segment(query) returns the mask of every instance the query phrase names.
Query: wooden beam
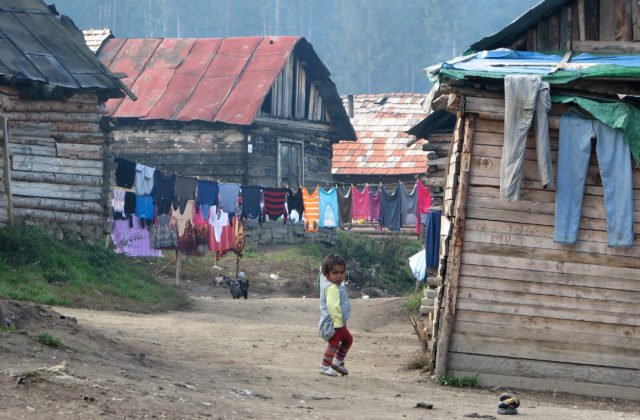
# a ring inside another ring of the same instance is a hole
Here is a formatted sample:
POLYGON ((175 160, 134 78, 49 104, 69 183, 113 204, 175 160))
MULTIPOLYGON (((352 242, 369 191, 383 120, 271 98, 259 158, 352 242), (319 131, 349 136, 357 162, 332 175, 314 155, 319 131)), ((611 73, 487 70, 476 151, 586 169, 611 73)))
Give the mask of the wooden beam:
POLYGON ((585 0, 578 0, 577 3, 578 22, 579 28, 579 33, 574 35, 573 42, 579 41, 586 40, 586 25, 585 4, 585 0))
POLYGON ((572 49, 571 45, 572 35, 572 11, 571 7, 567 6, 561 9, 560 20, 560 50, 567 51, 572 49))
POLYGON ((640 43, 631 41, 574 41, 573 46, 574 50, 579 52, 602 53, 640 53, 640 43))
POLYGON ((585 37, 581 40, 600 40, 600 27, 599 8, 599 4, 600 0, 584 0, 585 32, 585 37))
POLYGON ((632 41, 633 39, 632 14, 631 7, 631 0, 616 0, 614 38, 617 41, 632 41))
POLYGON ((639 20, 640 12, 640 0, 632 0, 631 10, 632 18, 632 23, 633 41, 640 41, 640 18, 639 20))
POLYGON ((463 143, 462 148, 459 182, 454 211, 455 218, 447 267, 447 274, 448 280, 445 285, 444 308, 444 314, 438 337, 435 372, 438 377, 447 373, 447 357, 455 319, 455 309, 457 298, 459 274, 463 245, 467 191, 469 183, 471 163, 471 156, 477 116, 471 114, 466 117, 463 143))
POLYGON ((616 8, 618 0, 599 1, 599 26, 600 30, 598 39, 602 41, 612 41, 616 40, 615 34, 616 30, 616 8))
POLYGON ((7 121, 5 116, 0 116, 0 123, 2 126, 3 148, 4 181, 5 193, 7 197, 7 221, 9 226, 13 226, 13 210, 12 193, 11 172, 10 155, 11 151, 9 139, 7 121))

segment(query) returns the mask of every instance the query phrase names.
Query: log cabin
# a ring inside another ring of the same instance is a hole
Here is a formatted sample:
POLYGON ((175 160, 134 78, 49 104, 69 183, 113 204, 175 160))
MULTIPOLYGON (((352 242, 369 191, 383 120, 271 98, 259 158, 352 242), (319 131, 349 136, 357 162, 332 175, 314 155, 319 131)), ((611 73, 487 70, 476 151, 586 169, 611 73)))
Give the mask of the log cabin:
POLYGON ((78 239, 93 243, 104 238, 108 213, 109 185, 105 177, 106 169, 105 153, 110 137, 100 126, 106 110, 106 99, 124 96, 125 89, 117 77, 102 65, 84 43, 82 33, 68 17, 58 14, 54 6, 48 6, 39 0, 10 1, 0 0, 0 17, 3 41, 0 46, 0 116, 2 139, 0 154, 0 226, 23 224, 41 224, 58 239, 78 239))
POLYGON ((633 125, 638 118, 637 97, 640 86, 640 60, 629 53, 640 52, 639 2, 628 0, 548 0, 539 4, 501 31, 472 45, 467 55, 429 69, 430 78, 436 83, 435 101, 446 102, 456 119, 445 180, 442 241, 437 295, 434 316, 432 354, 436 374, 477 375, 481 385, 561 391, 592 396, 640 400, 640 192, 640 171, 638 167, 638 134, 633 125), (501 198, 501 163, 508 134, 505 123, 505 77, 509 74, 537 74, 550 85, 552 103, 548 119, 554 182, 571 176, 557 166, 562 148, 576 147, 563 136, 562 123, 571 107, 599 124, 624 132, 624 141, 632 153, 625 152, 613 174, 604 172, 596 141, 586 138, 586 175, 577 240, 571 244, 556 241, 556 231, 565 227, 556 210, 560 200, 566 200, 554 185, 545 189, 539 174, 536 143, 532 128, 527 139, 519 200, 507 202, 501 198), (629 194, 633 209, 614 216, 605 209, 606 177, 617 183, 630 180, 629 194), (631 242, 622 247, 611 245, 610 223, 627 222, 631 242))
POLYGON ((114 140, 110 153, 171 173, 219 181, 272 187, 322 184, 331 181, 331 145, 341 139, 355 140, 355 134, 329 72, 309 43, 303 37, 287 36, 278 37, 262 36, 230 38, 165 38, 129 39, 107 36, 97 50, 97 56, 112 72, 127 74, 123 81, 140 99, 137 103, 125 98, 111 100, 107 103, 114 140))

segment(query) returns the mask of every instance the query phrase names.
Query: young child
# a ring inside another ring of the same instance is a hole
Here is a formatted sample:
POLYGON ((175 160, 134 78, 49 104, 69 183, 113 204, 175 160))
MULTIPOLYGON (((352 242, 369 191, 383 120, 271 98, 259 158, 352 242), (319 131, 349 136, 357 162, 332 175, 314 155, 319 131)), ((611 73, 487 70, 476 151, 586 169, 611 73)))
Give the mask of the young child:
POLYGON ((350 316, 350 305, 346 287, 342 284, 345 278, 346 264, 344 258, 336 254, 330 254, 324 257, 321 269, 322 275, 320 281, 320 309, 322 319, 329 314, 333 322, 335 333, 329 340, 325 351, 320 369, 320 374, 331 376, 337 376, 337 372, 346 376, 348 372, 344 365, 344 360, 353 342, 352 336, 346 324, 350 316))

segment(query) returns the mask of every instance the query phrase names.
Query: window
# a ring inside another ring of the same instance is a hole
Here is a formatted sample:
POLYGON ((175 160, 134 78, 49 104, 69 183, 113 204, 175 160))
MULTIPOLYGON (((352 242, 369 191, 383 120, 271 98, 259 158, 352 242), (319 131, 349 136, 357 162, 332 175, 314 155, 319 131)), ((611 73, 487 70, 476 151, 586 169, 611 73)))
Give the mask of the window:
POLYGON ((304 181, 303 178, 304 174, 303 167, 303 143, 301 142, 280 139, 278 142, 278 177, 279 185, 284 186, 284 185, 293 186, 298 186, 302 185, 304 181))

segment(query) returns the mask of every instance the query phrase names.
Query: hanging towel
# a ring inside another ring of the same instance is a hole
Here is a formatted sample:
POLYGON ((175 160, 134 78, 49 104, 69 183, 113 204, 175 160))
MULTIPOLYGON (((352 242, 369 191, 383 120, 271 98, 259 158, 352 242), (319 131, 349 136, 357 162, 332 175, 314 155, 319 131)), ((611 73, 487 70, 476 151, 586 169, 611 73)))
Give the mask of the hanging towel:
POLYGON ((297 223, 301 218, 303 214, 304 210, 303 197, 302 193, 302 189, 298 189, 298 191, 294 194, 290 188, 287 192, 287 203, 288 217, 293 223, 297 223), (297 218, 292 217, 293 212, 297 212, 297 218))
POLYGON ((157 170, 154 172, 154 187, 152 191, 152 195, 154 198, 159 214, 169 214, 171 210, 171 205, 175 198, 175 176, 173 175, 165 174, 157 170))
POLYGON ((319 227, 334 228, 339 226, 339 213, 337 191, 335 187, 328 190, 323 189, 319 189, 319 227))
POLYGON ((417 192, 418 196, 417 201, 417 218, 420 223, 416 223, 416 234, 420 236, 421 230, 421 226, 422 224, 426 225, 426 218, 430 210, 432 201, 431 199, 430 190, 428 186, 424 186, 421 182, 417 182, 417 192))
POLYGON ((158 257, 162 256, 161 250, 155 250, 152 246, 150 231, 142 226, 139 219, 134 215, 133 218, 133 226, 129 226, 128 220, 115 220, 113 230, 111 237, 114 244, 114 251, 117 253, 123 253, 131 257, 158 257))
POLYGON ((136 170, 136 163, 123 158, 119 157, 115 159, 117 166, 115 173, 116 182, 117 186, 125 188, 131 188, 135 182, 136 170))
MULTIPOLYGON (((203 180, 199 180, 197 184, 197 189, 196 208, 199 209, 203 205, 211 206, 218 204, 218 200, 219 190, 218 183, 214 181, 203 180)), ((204 215, 205 219, 208 216, 204 215)))
POLYGON ((368 221, 371 222, 379 221, 381 212, 380 214, 381 195, 380 191, 381 187, 373 187, 369 186, 369 206, 370 212, 368 221))
POLYGON ((417 186, 415 183, 413 190, 408 194, 403 184, 399 184, 399 190, 401 194, 401 208, 402 226, 407 226, 418 225, 417 218, 417 200, 418 196, 417 191, 417 186))
POLYGON ((242 216, 251 219, 259 219, 261 216, 261 205, 262 187, 258 186, 242 186, 241 192, 242 200, 242 216))
POLYGON ((194 200, 187 200, 184 211, 182 211, 178 208, 174 208, 172 214, 172 222, 177 225, 178 229, 178 236, 180 237, 184 235, 185 228, 187 223, 191 224, 193 217, 193 212, 194 200))
POLYGON ((272 187, 268 188, 264 188, 263 192, 264 196, 264 215, 269 216, 269 220, 276 220, 282 216, 287 217, 287 210, 285 205, 288 193, 288 189, 284 188, 275 188, 272 187))
POLYGON ((351 192, 352 188, 350 186, 346 191, 342 191, 338 190, 338 204, 340 215, 340 224, 343 228, 348 225, 351 226, 352 224, 352 196, 351 192))
POLYGON ((441 212, 434 210, 429 213, 427 221, 427 231, 425 236, 426 262, 428 268, 438 268, 439 264, 440 233, 441 221, 441 212))
POLYGON ((221 210, 230 214, 230 218, 236 212, 236 208, 238 204, 238 197, 240 190, 240 185, 235 183, 220 183, 219 186, 219 207, 221 207, 221 210))
POLYGON ((380 225, 392 231, 400 231, 402 224, 402 194, 399 189, 403 188, 399 183, 393 193, 388 193, 382 185, 380 188, 381 199, 380 210, 380 225))
POLYGON ((371 220, 370 209, 369 187, 366 184, 362 191, 358 191, 356 187, 351 187, 352 203, 352 218, 356 223, 363 222, 371 220))
POLYGON ((141 195, 150 195, 153 188, 155 168, 140 164, 136 164, 135 184, 136 190, 136 194, 141 195))
POLYGON ((318 185, 313 193, 309 193, 306 187, 302 187, 302 192, 304 207, 303 219, 304 223, 305 231, 310 232, 317 232, 319 223, 319 187, 318 185))
POLYGON ((181 212, 185 211, 187 201, 191 200, 195 203, 197 183, 197 179, 188 177, 180 176, 176 176, 175 183, 175 202, 174 207, 179 207, 181 212))

